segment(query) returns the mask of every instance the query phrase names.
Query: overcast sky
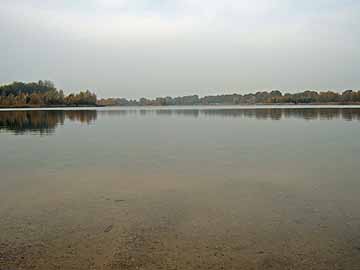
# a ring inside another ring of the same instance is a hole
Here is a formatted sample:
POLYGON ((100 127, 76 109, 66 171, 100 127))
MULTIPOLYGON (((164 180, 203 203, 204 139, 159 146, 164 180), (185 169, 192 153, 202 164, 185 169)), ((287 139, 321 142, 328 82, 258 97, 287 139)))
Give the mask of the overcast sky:
POLYGON ((292 92, 299 90, 318 89, 342 90, 347 89, 360 89, 360 0, 352 0, 171 0, 0 0, 0 84, 16 81, 36 81, 40 79, 48 79, 54 81, 57 87, 72 91, 87 89, 97 92, 100 97, 116 96, 132 98, 143 96, 151 97, 171 95, 228 93, 275 89, 292 92))

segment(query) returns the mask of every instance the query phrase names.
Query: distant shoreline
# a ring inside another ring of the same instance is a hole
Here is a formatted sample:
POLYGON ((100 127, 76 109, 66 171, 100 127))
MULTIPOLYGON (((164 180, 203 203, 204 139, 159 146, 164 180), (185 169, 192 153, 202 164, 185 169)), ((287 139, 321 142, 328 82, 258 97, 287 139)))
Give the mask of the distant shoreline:
POLYGON ((337 102, 330 102, 328 103, 252 103, 234 104, 228 103, 230 104, 225 104, 221 103, 217 104, 182 104, 176 105, 178 104, 172 105, 158 105, 154 104, 148 105, 100 105, 97 107, 169 107, 173 106, 180 107, 186 107, 207 106, 215 107, 228 106, 238 107, 245 106, 323 106, 327 105, 332 106, 350 106, 359 105, 360 107, 360 102, 343 103, 337 102))
POLYGON ((14 82, 11 84, 0 86, 0 108, 47 108, 86 107, 104 107, 125 106, 129 107, 136 106, 152 106, 156 107, 171 106, 226 106, 230 105, 235 106, 255 106, 272 105, 270 106, 285 105, 289 106, 296 105, 304 105, 308 106, 315 105, 360 105, 360 91, 346 90, 342 92, 324 91, 306 91, 294 93, 283 93, 278 90, 267 91, 244 94, 226 94, 202 96, 196 95, 192 95, 171 97, 171 96, 151 98, 128 99, 121 97, 114 97, 98 99, 96 94, 88 90, 77 93, 64 94, 63 90, 58 90, 51 81, 41 81, 28 83, 18 82, 14 82))
POLYGON ((28 105, 22 106, 24 105, 16 106, 1 106, 0 104, 0 109, 35 109, 40 108, 38 109, 49 108, 68 108, 77 107, 81 108, 88 107, 106 107, 103 105, 66 105, 50 105, 36 106, 28 105))
POLYGON ((0 109, 45 109, 68 108, 104 108, 109 107, 107 108, 128 107, 152 107, 156 108, 156 107, 160 108, 173 107, 199 107, 203 106, 212 107, 216 107, 229 106, 233 107, 252 106, 270 106, 279 107, 288 106, 292 107, 305 106, 309 107, 314 106, 314 107, 319 106, 360 106, 360 102, 353 102, 351 103, 293 103, 267 103, 245 104, 200 104, 184 105, 186 104, 180 105, 75 105, 71 106, 65 105, 43 106, 0 106, 0 109))
POLYGON ((360 104, 360 91, 346 90, 341 93, 328 91, 324 92, 308 91, 293 93, 284 93, 276 90, 269 92, 260 92, 244 94, 228 94, 204 96, 194 95, 171 97, 158 97, 150 99, 146 98, 135 99, 117 98, 115 97, 98 99, 97 104, 108 106, 169 106, 174 105, 178 106, 191 105, 215 105, 266 105, 279 105, 283 104, 288 105, 321 105, 325 104, 336 105, 348 105, 360 104))

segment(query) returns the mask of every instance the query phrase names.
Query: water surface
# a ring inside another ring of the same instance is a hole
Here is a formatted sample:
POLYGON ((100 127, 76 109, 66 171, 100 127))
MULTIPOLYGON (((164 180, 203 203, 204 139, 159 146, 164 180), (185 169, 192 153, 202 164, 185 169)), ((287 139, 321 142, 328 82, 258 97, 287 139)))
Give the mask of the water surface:
POLYGON ((360 107, 274 107, 171 107, 96 109, 69 109, 0 111, 0 159, 0 269, 325 269, 360 269, 360 213, 359 209, 360 107))

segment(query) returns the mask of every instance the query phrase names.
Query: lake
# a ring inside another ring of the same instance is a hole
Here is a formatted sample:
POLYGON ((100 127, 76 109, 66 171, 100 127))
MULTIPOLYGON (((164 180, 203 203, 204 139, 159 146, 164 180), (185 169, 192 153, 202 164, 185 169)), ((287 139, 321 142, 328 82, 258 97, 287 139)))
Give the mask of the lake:
POLYGON ((161 107, 75 108, 40 110, 0 110, 0 270, 27 269, 241 269, 247 270, 280 269, 360 270, 360 107, 316 106, 200 107, 161 107))

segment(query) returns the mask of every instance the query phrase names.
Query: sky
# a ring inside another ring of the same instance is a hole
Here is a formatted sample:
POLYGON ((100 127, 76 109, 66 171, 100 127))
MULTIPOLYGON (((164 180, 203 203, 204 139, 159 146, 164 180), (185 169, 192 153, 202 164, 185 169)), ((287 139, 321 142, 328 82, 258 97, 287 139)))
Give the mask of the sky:
POLYGON ((51 80, 60 88, 68 92, 88 89, 97 93, 99 97, 121 97, 132 98, 196 94, 203 95, 222 93, 244 93, 269 90, 280 90, 286 92, 293 92, 305 90, 330 90, 341 91, 347 89, 360 90, 360 0, 354 0, 187 0, 0 0, 0 84, 21 81, 51 80))

